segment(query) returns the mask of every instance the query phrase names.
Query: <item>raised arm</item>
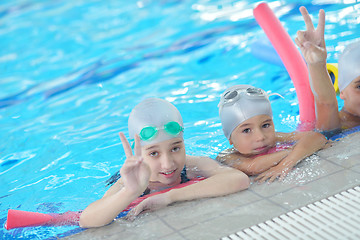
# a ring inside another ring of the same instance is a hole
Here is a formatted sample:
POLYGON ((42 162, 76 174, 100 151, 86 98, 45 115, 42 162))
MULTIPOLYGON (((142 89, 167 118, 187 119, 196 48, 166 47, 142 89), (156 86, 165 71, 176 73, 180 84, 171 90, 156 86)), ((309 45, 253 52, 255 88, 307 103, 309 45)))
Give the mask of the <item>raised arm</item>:
POLYGON ((113 221, 119 213, 125 209, 129 204, 142 194, 148 185, 150 174, 150 170, 147 164, 143 162, 141 155, 140 141, 138 136, 135 137, 135 155, 133 155, 129 143, 122 132, 120 136, 126 156, 127 157, 123 166, 120 171, 122 177, 106 192, 102 198, 90 204, 82 213, 80 217, 80 226, 86 228, 103 226, 113 221))
POLYGON ((263 182, 269 179, 269 183, 273 181, 277 178, 283 179, 292 168, 298 163, 305 158, 309 156, 325 146, 327 141, 325 137, 320 133, 316 132, 308 131, 310 132, 281 133, 281 138, 284 141, 296 141, 296 143, 289 154, 275 166, 264 172, 258 176, 255 180, 258 180, 259 182, 263 182))
POLYGON ((324 37, 325 21, 325 14, 324 10, 320 10, 319 15, 319 20, 316 30, 308 12, 305 7, 301 7, 300 11, 304 19, 306 27, 306 31, 298 31, 295 41, 302 53, 307 63, 310 76, 310 84, 314 96, 315 102, 317 120, 316 124, 316 128, 322 130, 332 130, 340 127, 340 120, 336 95, 333 85, 327 70, 326 63, 327 54, 324 37))

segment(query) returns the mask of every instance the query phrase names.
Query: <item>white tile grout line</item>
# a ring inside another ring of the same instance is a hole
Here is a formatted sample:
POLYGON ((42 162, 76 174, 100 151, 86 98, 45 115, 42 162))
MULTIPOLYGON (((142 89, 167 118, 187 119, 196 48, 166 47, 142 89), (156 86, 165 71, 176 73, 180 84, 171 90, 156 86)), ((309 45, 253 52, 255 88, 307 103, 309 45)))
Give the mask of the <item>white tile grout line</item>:
POLYGON ((265 239, 271 240, 292 239, 313 239, 315 240, 322 239, 326 240, 331 239, 360 239, 360 185, 324 199, 315 202, 267 221, 242 230, 238 232, 222 238, 220 240, 265 239))

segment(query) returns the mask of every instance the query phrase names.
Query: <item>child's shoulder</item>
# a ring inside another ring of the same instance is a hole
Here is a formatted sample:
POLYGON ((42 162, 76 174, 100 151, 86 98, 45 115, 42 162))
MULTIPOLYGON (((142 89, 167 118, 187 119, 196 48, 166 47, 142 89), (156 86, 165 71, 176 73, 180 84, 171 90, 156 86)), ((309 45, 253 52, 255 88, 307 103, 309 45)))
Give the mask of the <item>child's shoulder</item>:
POLYGON ((220 154, 230 154, 239 153, 238 150, 237 150, 233 147, 226 149, 219 153, 220 154))
POLYGON ((293 142, 298 140, 304 136, 305 136, 309 134, 314 131, 295 131, 291 132, 276 132, 276 143, 280 143, 293 142))
POLYGON ((216 160, 222 163, 226 162, 228 160, 232 160, 241 158, 242 155, 233 147, 224 150, 217 155, 216 160))

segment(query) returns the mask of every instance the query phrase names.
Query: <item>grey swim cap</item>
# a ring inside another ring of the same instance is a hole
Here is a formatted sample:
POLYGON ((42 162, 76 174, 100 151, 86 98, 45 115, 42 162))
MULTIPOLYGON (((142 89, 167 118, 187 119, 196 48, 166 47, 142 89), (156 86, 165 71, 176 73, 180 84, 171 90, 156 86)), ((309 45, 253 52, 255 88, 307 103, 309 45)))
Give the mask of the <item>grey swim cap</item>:
POLYGON ((238 125, 247 120, 255 116, 264 114, 272 117, 272 111, 270 102, 266 93, 262 89, 258 88, 248 85, 236 85, 229 88, 222 94, 219 105, 219 113, 222 125, 223 131, 225 136, 229 139, 232 133, 238 125))
POLYGON ((144 100, 134 107, 130 114, 128 121, 128 125, 129 135, 131 139, 134 139, 135 135, 136 134, 140 135, 141 130, 145 127, 154 127, 158 129, 156 136, 150 139, 145 141, 141 140, 141 146, 158 143, 164 141, 171 139, 175 137, 183 138, 183 131, 176 135, 176 136, 169 134, 164 131, 164 125, 170 122, 177 122, 183 128, 183 123, 182 118, 177 108, 168 101, 156 98, 149 98, 144 100))
POLYGON ((360 41, 359 41, 352 43, 347 46, 339 58, 338 65, 339 75, 338 84, 340 92, 346 88, 354 79, 360 76, 360 41))

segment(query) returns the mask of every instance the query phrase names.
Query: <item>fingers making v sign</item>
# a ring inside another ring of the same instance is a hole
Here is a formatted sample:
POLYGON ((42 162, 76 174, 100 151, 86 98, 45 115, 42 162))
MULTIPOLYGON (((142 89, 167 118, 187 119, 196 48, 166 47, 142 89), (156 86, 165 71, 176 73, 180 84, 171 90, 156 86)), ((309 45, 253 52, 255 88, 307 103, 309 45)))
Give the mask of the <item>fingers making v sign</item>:
POLYGON ((121 176, 123 181, 124 187, 128 191, 135 193, 133 194, 139 195, 146 189, 148 185, 151 172, 149 166, 144 161, 141 155, 141 150, 140 139, 138 135, 135 135, 135 142, 134 155, 128 141, 123 133, 119 133, 120 138, 123 146, 126 157, 125 162, 120 171, 121 176))
POLYGON ((300 11, 303 17, 305 23, 306 29, 305 31, 297 31, 297 37, 295 38, 295 42, 300 49, 305 59, 308 64, 316 63, 326 61, 327 54, 326 49, 324 37, 325 23, 325 14, 324 10, 319 10, 319 17, 318 24, 316 30, 311 19, 310 15, 305 7, 300 7, 300 11))

